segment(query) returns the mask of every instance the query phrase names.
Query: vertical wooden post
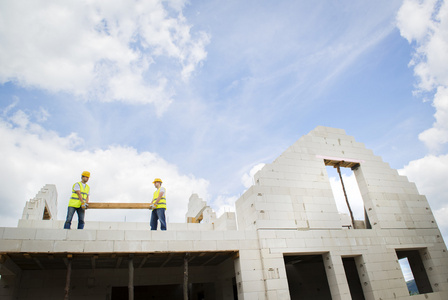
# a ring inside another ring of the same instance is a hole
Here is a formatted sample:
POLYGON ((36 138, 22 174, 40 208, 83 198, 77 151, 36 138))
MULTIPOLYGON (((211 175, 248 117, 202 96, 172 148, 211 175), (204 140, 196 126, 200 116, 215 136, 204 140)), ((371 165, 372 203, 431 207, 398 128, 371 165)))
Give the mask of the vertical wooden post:
POLYGON ((131 254, 129 258, 129 275, 128 290, 129 300, 134 300, 134 270, 133 259, 133 255, 131 254))
POLYGON ((71 255, 68 255, 68 260, 67 269, 66 280, 65 293, 64 300, 69 300, 69 293, 70 287, 71 275, 72 263, 72 259, 71 255))
POLYGON ((186 253, 184 259, 184 275, 183 290, 184 300, 188 300, 188 265, 190 253, 186 253))

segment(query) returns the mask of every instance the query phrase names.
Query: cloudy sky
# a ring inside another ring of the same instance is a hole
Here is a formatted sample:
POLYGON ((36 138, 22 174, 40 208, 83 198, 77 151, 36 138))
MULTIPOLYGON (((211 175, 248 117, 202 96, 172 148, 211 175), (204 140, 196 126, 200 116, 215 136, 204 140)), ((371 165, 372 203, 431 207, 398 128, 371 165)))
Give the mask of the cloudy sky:
MULTIPOLYGON (((233 210, 234 202, 251 183, 251 176, 264 163, 270 163, 299 138, 319 125, 341 128, 371 149, 416 184, 429 201, 446 240, 448 233, 448 8, 446 2, 433 0, 325 1, 186 1, 180 0, 158 1, 39 1, 4 0, 0 2, 0 144, 2 171, 0 175, 0 226, 16 226, 26 200, 32 199, 45 184, 56 184, 59 196, 58 219, 64 219, 71 187, 85 169, 91 172, 91 202, 144 202, 150 199, 154 189, 151 183, 155 177, 162 177, 169 201, 168 217, 170 222, 183 222, 190 194, 197 193, 218 212, 233 210)), ((87 220, 149 221, 149 211, 92 211, 87 213, 87 220)))

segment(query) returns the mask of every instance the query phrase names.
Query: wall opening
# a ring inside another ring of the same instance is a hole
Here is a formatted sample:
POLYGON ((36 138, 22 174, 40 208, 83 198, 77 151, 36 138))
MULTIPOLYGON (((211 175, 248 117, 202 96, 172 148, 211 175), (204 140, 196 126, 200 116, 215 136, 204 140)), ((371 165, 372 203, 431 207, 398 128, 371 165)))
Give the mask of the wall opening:
POLYGON ((410 295, 414 295, 428 293, 432 293, 433 291, 422 260, 421 251, 423 250, 396 250, 396 252, 408 289, 410 295))
POLYGON ((284 258, 290 295, 291 299, 303 299, 324 300, 331 299, 331 294, 325 269, 322 254, 315 254, 313 255, 285 255, 284 258))
POLYGON ((44 220, 50 220, 52 219, 51 214, 50 214, 48 209, 47 206, 45 206, 42 218, 44 220))
POLYGON ((343 257, 342 259, 345 272, 352 300, 365 300, 365 298, 362 287, 357 267, 356 266, 355 258, 353 257, 343 257))
POLYGON ((372 229, 365 209, 364 203, 355 175, 353 171, 360 167, 360 163, 340 160, 328 159, 323 159, 326 166, 327 174, 329 178, 337 208, 341 215, 341 219, 343 223, 343 227, 358 229, 372 229))

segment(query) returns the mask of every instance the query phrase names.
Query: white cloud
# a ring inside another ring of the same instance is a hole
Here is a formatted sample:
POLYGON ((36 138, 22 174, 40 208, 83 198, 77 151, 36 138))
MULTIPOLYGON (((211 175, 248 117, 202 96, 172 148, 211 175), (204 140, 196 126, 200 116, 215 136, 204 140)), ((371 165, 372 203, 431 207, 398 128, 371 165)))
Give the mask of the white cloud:
POLYGON ((250 188, 254 183, 254 175, 265 166, 265 163, 259 163, 251 168, 251 170, 247 173, 243 174, 242 178, 241 179, 243 184, 246 189, 250 188))
POLYGON ((425 38, 427 32, 431 26, 431 16, 433 12, 436 0, 423 1, 413 0, 405 0, 397 14, 397 25, 400 29, 401 35, 408 40, 409 44, 413 41, 419 41, 425 38))
MULTIPOLYGON (((75 150, 83 141, 75 133, 65 137, 58 136, 55 132, 49 131, 31 120, 29 115, 21 111, 11 112, 0 119, 0 142, 2 171, 0 175, 0 226, 15 226, 22 213, 26 201, 34 197, 45 184, 55 184, 58 191, 58 219, 64 219, 72 185, 79 180, 82 171, 87 170, 91 172, 91 202, 147 202, 151 200, 154 189, 152 182, 155 177, 161 177, 167 190, 168 209, 167 214, 169 222, 183 222, 192 190, 207 196, 208 181, 180 173, 177 168, 154 153, 137 151, 132 147, 114 146, 93 151, 75 150)), ((95 220, 108 221, 140 221, 149 222, 149 211, 125 210, 88 210, 86 222, 95 220)))
POLYGON ((216 216, 219 218, 223 213, 228 212, 235 212, 235 203, 237 199, 238 201, 239 196, 229 196, 219 195, 213 202, 213 207, 216 212, 216 216))
POLYGON ((420 193, 426 196, 432 208, 440 229, 446 241, 448 236, 448 223, 444 220, 448 220, 448 188, 446 181, 448 174, 448 154, 446 154, 446 146, 448 142, 448 5, 446 1, 425 0, 421 1, 415 0, 405 0, 397 15, 397 24, 402 36, 416 48, 410 66, 414 66, 414 73, 418 79, 417 93, 436 91, 433 100, 433 105, 436 111, 433 126, 420 134, 419 139, 425 143, 431 154, 411 162, 398 172, 408 177, 410 181, 415 182, 420 193))
POLYGON ((444 144, 448 143, 448 87, 444 87, 440 86, 437 90, 434 100, 433 104, 436 109, 435 117, 436 121, 434 123, 432 128, 426 130, 419 135, 419 139, 425 143, 429 148, 435 152, 440 152, 444 144))
POLYGON ((448 154, 437 156, 429 155, 417 160, 412 161, 398 172, 401 174, 407 176, 410 181, 415 183, 420 193, 426 196, 436 218, 439 227, 446 242, 448 239, 448 187, 447 183, 448 173, 448 154))
POLYGON ((0 40, 0 83, 11 81, 23 87, 34 87, 55 92, 63 91, 72 93, 82 98, 103 101, 112 101, 117 100, 132 103, 154 103, 163 110, 169 105, 173 92, 172 84, 179 78, 188 79, 207 54, 204 48, 209 41, 208 35, 202 32, 192 34, 191 27, 183 16, 181 10, 187 2, 181 0, 171 1, 167 3, 172 10, 168 10, 161 1, 87 1, 22 1, 1 1, 0 6, 0 40), (163 59, 163 65, 169 65, 164 70, 157 62, 163 59))
POLYGON ((415 42, 415 52, 410 65, 414 67, 414 72, 419 80, 417 92, 429 92, 435 90, 437 91, 434 98, 433 105, 436 110, 435 117, 436 121, 431 128, 421 133, 419 137, 427 146, 431 151, 436 153, 441 151, 443 145, 448 142, 448 5, 446 1, 442 1, 428 0, 424 1, 412 0, 405 0, 397 15, 397 24, 402 36, 406 38, 410 43, 415 42))

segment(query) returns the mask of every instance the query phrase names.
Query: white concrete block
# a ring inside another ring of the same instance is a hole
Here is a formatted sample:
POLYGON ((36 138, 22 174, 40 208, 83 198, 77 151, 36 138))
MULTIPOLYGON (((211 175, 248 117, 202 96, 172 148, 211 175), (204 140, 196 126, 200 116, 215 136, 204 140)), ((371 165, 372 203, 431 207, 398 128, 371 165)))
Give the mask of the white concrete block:
POLYGON ((168 246, 170 251, 193 251, 194 249, 192 240, 186 240, 184 241, 168 241, 168 246))
POLYGON ((201 232, 199 231, 192 231, 194 232, 186 231, 177 231, 176 234, 176 240, 181 241, 196 241, 201 239, 201 232))
POLYGON ((42 240, 24 240, 22 243, 21 252, 44 252, 48 253, 48 252, 52 253, 54 245, 54 241, 42 240))
POLYGON ((84 244, 84 252, 93 253, 110 252, 113 248, 114 250, 114 241, 85 241, 84 244))
POLYGON ((239 250, 239 240, 229 240, 225 239, 227 240, 220 240, 216 241, 216 245, 217 249, 225 251, 230 250, 239 250))
POLYGON ((67 237, 67 232, 70 230, 58 229, 40 229, 36 231, 36 240, 65 240, 67 237))
POLYGON ((105 241, 124 240, 125 238, 125 231, 123 230, 98 230, 96 236, 97 234, 97 240, 100 241, 105 241))
POLYGON ((193 241, 193 249, 196 251, 216 251, 218 250, 216 241, 206 240, 196 240, 198 241, 193 241))
POLYGON ((151 240, 152 238, 151 230, 132 230, 134 231, 128 230, 130 231, 125 231, 125 240, 133 241, 138 240, 138 241, 151 240))
POLYGON ((30 240, 35 238, 37 229, 25 228, 4 228, 3 237, 3 239, 11 239, 30 240))
POLYGON ((97 239, 96 234, 97 233, 96 230, 86 230, 82 229, 84 230, 66 230, 67 232, 67 240, 76 240, 89 241, 93 241, 97 239))
POLYGON ((55 241, 54 244, 54 252, 67 252, 71 253, 82 252, 84 251, 84 241, 55 241))
POLYGON ((232 231, 223 231, 223 239, 224 241, 229 240, 239 240, 246 239, 246 236, 244 231, 239 231, 236 230, 232 231))
POLYGON ((145 252, 163 252, 171 250, 168 247, 168 241, 142 241, 142 251, 145 252))
POLYGON ((0 251, 9 252, 20 252, 20 251, 22 244, 22 240, 17 239, 15 240, 2 239, 0 245, 0 251))
POLYGON ((114 241, 114 245, 113 250, 115 252, 142 252, 142 242, 140 241, 114 241))
POLYGON ((200 240, 206 241, 210 241, 215 240, 215 241, 224 239, 224 232, 222 231, 201 231, 200 234, 200 240))

